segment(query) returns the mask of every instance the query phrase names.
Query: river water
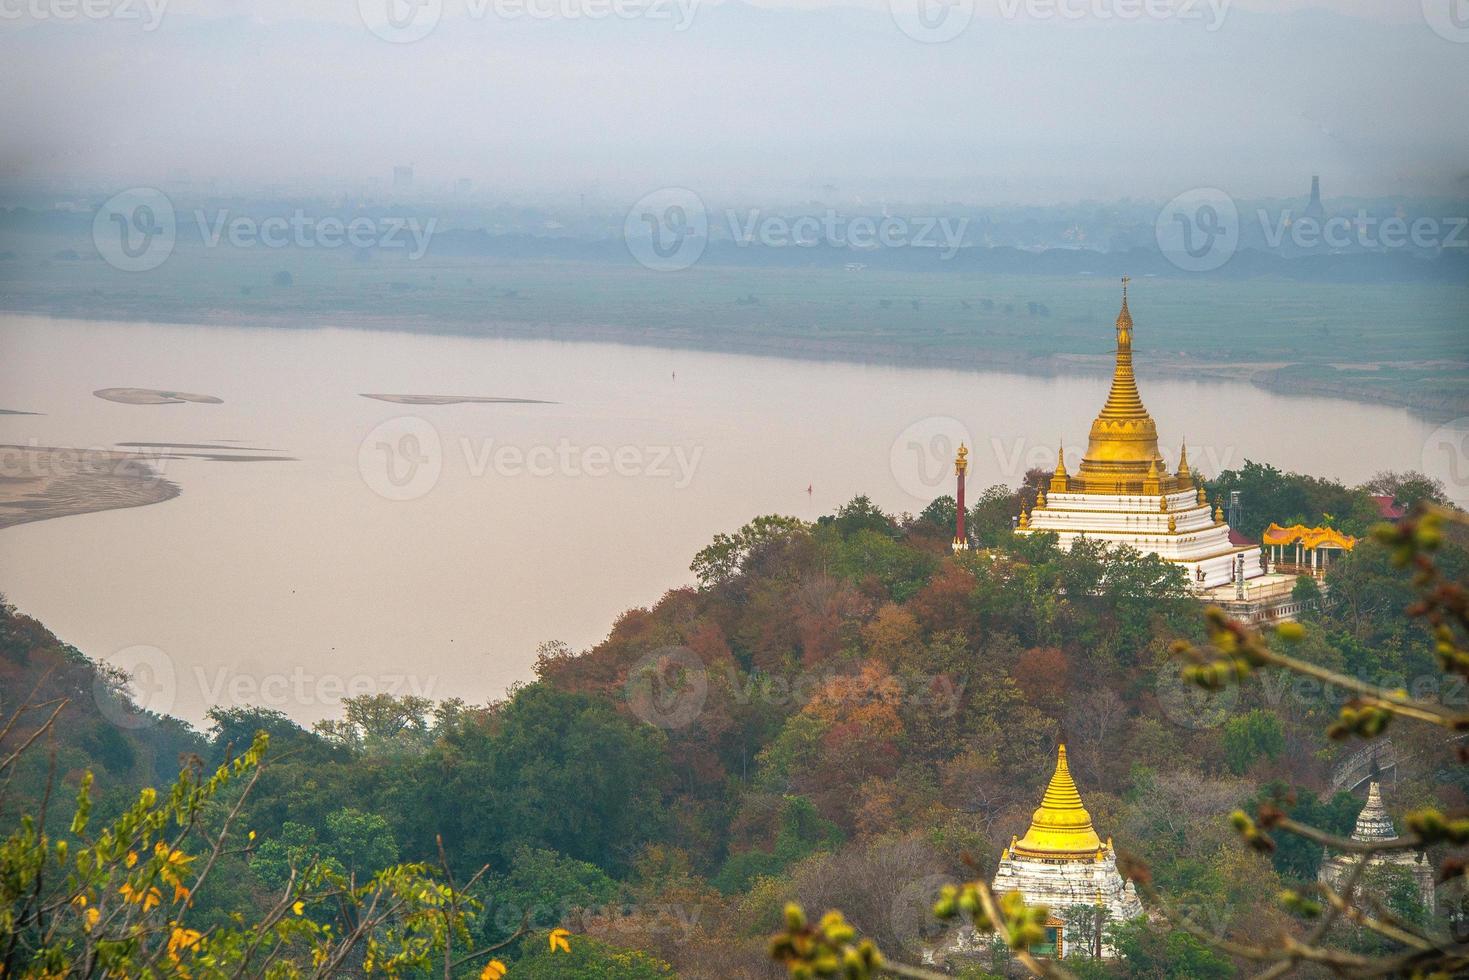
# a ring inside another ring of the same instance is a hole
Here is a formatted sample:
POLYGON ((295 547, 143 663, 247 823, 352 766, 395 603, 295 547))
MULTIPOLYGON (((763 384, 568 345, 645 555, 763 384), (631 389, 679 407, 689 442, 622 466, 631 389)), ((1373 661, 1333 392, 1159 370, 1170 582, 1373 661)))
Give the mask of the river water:
MULTIPOLYGON (((538 642, 558 638, 580 648, 604 637, 618 613, 690 582, 689 560, 714 535, 772 511, 813 519, 862 492, 892 511, 916 511, 952 486, 952 453, 961 438, 971 446, 970 498, 991 482, 1017 483, 1028 466, 1051 466, 1062 438, 1074 465, 1107 385, 1103 378, 1043 378, 985 371, 902 368, 609 345, 465 338, 347 329, 266 329, 73 321, 0 316, 0 407, 43 415, 0 415, 0 443, 103 448, 125 443, 218 445, 231 455, 291 457, 266 461, 162 459, 163 472, 183 493, 162 504, 21 525, 0 531, 0 593, 84 652, 139 672, 139 694, 150 706, 197 722, 212 703, 275 707, 304 722, 334 715, 344 694, 384 691, 481 702, 530 677, 538 642), (122 405, 91 394, 108 386, 152 388, 218 396, 223 404, 122 405), (362 393, 509 397, 550 403, 412 405, 363 398, 362 393)), ((1382 469, 1426 469, 1469 498, 1463 430, 1444 429, 1398 409, 1268 393, 1245 384, 1148 379, 1145 345, 1138 351, 1143 393, 1171 460, 1186 435, 1192 464, 1210 475, 1249 459, 1355 483, 1382 469)))

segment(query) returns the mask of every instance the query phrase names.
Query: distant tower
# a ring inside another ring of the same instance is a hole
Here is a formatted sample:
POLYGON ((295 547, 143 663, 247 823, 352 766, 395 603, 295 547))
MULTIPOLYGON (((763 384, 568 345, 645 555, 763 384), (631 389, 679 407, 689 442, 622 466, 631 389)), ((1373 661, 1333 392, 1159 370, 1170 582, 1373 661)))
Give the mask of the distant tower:
POLYGON ((414 177, 414 169, 412 165, 396 165, 393 169, 393 187, 398 190, 408 190, 412 188, 414 177))
POLYGON ((965 491, 968 449, 962 442, 955 458, 955 470, 957 481, 957 493, 956 533, 950 548, 956 552, 970 550, 965 526, 966 514, 965 491))
POLYGON ((1320 193, 1320 176, 1313 176, 1310 199, 1302 216, 1320 221, 1326 217, 1320 193))
POLYGON ((1231 528, 1237 531, 1241 531, 1244 517, 1243 512, 1242 500, 1240 491, 1230 491, 1227 522, 1231 528))

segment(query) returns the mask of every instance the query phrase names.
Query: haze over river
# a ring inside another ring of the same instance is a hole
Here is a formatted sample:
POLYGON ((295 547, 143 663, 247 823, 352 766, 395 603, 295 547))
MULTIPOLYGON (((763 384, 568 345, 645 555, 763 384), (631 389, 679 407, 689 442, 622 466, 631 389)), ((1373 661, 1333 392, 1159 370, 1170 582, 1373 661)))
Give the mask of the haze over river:
MULTIPOLYGON (((182 495, 152 506, 66 517, 0 529, 0 593, 86 653, 138 671, 145 705, 198 722, 211 704, 250 703, 279 709, 304 722, 335 715, 344 695, 384 690, 484 702, 531 674, 537 643, 558 638, 580 648, 604 638, 617 614, 692 581, 688 561, 716 534, 772 511, 813 519, 862 492, 889 510, 915 512, 952 487, 952 454, 959 437, 971 445, 970 499, 994 482, 1017 484, 1028 466, 1053 466, 1058 436, 1079 461, 1089 423, 1105 397, 1106 379, 905 368, 604 345, 464 338, 348 329, 264 329, 69 321, 6 315, 0 321, 0 408, 45 414, 0 416, 0 443, 111 449, 127 443, 214 447, 233 456, 290 456, 268 462, 187 458, 159 462, 182 495), (93 396, 109 386, 216 395, 223 403, 125 404, 93 396), (438 404, 427 395, 549 401, 438 404), (388 402, 361 393, 411 396, 388 402)), ((1171 465, 1186 435, 1192 464, 1210 475, 1250 460, 1357 483, 1381 469, 1425 469, 1469 502, 1464 429, 1442 428, 1399 409, 1267 393, 1246 384, 1149 379, 1147 311, 1137 309, 1140 384, 1171 465)))

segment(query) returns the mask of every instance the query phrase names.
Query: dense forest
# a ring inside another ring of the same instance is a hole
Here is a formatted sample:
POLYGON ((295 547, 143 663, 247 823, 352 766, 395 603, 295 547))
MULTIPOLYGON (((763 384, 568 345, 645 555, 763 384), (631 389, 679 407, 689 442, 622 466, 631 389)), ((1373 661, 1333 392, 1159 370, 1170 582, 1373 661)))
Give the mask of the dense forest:
MULTIPOLYGON (((92 826, 131 819, 143 786, 169 787, 183 767, 207 774, 254 746, 262 750, 253 776, 198 784, 205 823, 231 813, 242 844, 215 850, 207 884, 179 899, 188 919, 158 963, 176 962, 198 938, 268 912, 300 881, 322 874, 359 884, 405 861, 463 886, 479 903, 465 919, 464 949, 495 949, 495 959, 408 964, 403 975, 623 978, 759 978, 784 976, 766 948, 789 900, 815 910, 838 908, 889 955, 916 962, 942 935, 929 910, 943 884, 991 875, 1002 847, 1026 828, 1064 740, 1076 780, 1100 833, 1148 864, 1154 886, 1220 936, 1255 936, 1300 928, 1276 896, 1315 880, 1324 852, 1306 840, 1284 840, 1270 855, 1243 848, 1227 814, 1265 801, 1333 833, 1349 833, 1363 798, 1331 789, 1335 769, 1363 743, 1327 740, 1324 730, 1345 699, 1323 686, 1264 675, 1210 696, 1182 684, 1174 644, 1204 642, 1205 622, 1178 569, 1152 556, 1082 544, 1062 553, 1049 535, 1013 536, 1010 523, 1040 474, 981 493, 968 518, 976 549, 951 553, 955 501, 942 497, 918 515, 887 515, 862 496, 813 524, 772 515, 716 537, 692 562, 696 584, 621 615, 605 640, 585 651, 544 643, 531 681, 491 705, 367 695, 344 702, 340 718, 306 730, 281 714, 241 705, 215 707, 206 732, 132 706, 124 681, 7 605, 0 609, 1 833, 77 832, 72 799, 88 798, 92 826)), ((1463 708, 1466 691, 1443 680, 1431 635, 1406 614, 1415 589, 1386 546, 1367 537, 1328 574, 1329 598, 1308 613, 1298 656, 1342 673, 1463 708)), ((1372 491, 1412 503, 1437 491, 1423 481, 1389 475, 1362 489, 1251 464, 1209 483, 1210 498, 1241 490, 1254 535, 1269 521, 1327 523, 1363 536, 1380 515, 1372 491)), ((1233 977, 1241 964, 1155 917, 1116 928, 1117 961, 1083 964, 1086 976, 1233 977)), ((1425 805, 1456 812, 1469 804, 1469 779, 1444 751, 1442 732, 1393 730, 1398 765, 1385 802, 1394 815, 1425 805)), ((343 916, 343 909, 301 900, 283 911, 280 959, 343 916)), ((1002 947, 959 968, 962 977, 1005 976, 1012 965, 1002 947)), ((1449 541, 1438 554, 1444 573, 1461 582, 1469 571, 1464 541, 1449 541)), ((1427 918, 1409 889, 1396 888, 1387 902, 1404 921, 1427 918)), ((26 923, 8 920, 7 976, 20 967, 15 936, 26 923)), ((336 970, 354 976, 374 968, 358 956, 336 970)), ((1457 895, 1445 895, 1439 916, 1463 914, 1457 895)), ((412 946, 413 928, 392 941, 412 946)))

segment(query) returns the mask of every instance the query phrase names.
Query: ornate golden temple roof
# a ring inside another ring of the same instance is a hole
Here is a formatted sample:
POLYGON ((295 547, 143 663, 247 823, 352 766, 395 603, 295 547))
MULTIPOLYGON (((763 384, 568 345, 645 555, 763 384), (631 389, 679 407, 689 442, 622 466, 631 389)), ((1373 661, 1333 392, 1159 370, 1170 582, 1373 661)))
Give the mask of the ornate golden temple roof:
POLYGON ((1042 805, 1034 812, 1031 825, 1024 837, 1012 843, 1010 850, 1019 856, 1055 860, 1060 859, 1095 860, 1104 847, 1093 826, 1089 812, 1085 809, 1069 770, 1065 744, 1058 747, 1057 766, 1044 795, 1042 805))
POLYGON ((1279 545, 1286 546, 1298 543, 1308 549, 1327 547, 1350 551, 1355 548, 1356 538, 1329 527, 1309 527, 1299 524, 1289 527, 1283 527, 1273 522, 1262 534, 1262 543, 1269 545, 1279 545))

